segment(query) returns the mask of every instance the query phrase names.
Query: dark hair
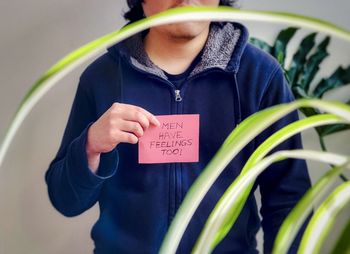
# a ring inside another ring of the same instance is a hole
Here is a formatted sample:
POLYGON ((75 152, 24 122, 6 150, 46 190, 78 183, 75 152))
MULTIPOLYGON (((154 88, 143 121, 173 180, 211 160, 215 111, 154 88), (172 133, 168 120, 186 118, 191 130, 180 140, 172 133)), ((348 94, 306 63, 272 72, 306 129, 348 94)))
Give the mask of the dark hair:
MULTIPOLYGON (((142 5, 143 0, 127 0, 127 3, 130 9, 124 14, 124 18, 129 21, 132 22, 139 20, 143 18, 144 18, 144 14, 143 10, 142 5)), ((220 1, 219 5, 224 6, 228 6, 237 7, 237 2, 240 0, 220 0, 220 1)))

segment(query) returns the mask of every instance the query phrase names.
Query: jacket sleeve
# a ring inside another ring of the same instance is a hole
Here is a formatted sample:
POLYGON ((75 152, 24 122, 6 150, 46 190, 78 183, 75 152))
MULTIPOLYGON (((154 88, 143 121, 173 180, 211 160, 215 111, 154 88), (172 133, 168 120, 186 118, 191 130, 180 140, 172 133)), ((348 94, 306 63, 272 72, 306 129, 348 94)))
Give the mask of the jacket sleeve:
MULTIPOLYGON (((305 160, 288 159, 273 164, 258 177, 257 182, 260 188, 262 206, 260 211, 263 218, 262 223, 264 234, 264 253, 271 253, 275 238, 280 226, 287 215, 311 185, 311 184, 305 160)), ((265 91, 260 103, 259 110, 278 104, 290 102, 294 99, 283 73, 282 69, 278 66, 273 74, 269 84, 265 91)), ((292 122, 298 120, 298 112, 294 111, 278 121, 257 137, 256 141, 256 145, 260 144, 275 132, 292 122)), ((302 149, 301 135, 299 134, 290 138, 271 151, 270 154, 278 150, 287 150, 302 149)), ((299 233, 291 248, 289 253, 295 253, 299 244, 301 235, 305 225, 299 233)))
POLYGON ((116 148, 108 153, 101 154, 100 164, 96 174, 91 171, 88 166, 87 157, 85 148, 88 128, 95 120, 95 111, 91 99, 87 91, 88 79, 82 74, 75 96, 63 137, 58 152, 46 171, 45 178, 48 188, 49 197, 54 207, 61 213, 66 216, 75 216, 80 214, 90 208, 97 202, 103 182, 114 175, 116 171, 118 163, 118 156, 116 148))

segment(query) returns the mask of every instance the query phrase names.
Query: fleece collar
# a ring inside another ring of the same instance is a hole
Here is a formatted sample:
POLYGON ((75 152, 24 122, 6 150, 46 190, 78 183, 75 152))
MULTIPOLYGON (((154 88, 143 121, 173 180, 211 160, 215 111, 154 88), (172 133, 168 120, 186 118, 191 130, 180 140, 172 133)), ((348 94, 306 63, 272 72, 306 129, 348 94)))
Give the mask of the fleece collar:
MULTIPOLYGON (((190 74, 190 77, 213 68, 218 68, 227 71, 236 73, 238 70, 241 56, 247 42, 248 34, 247 29, 242 25, 238 23, 222 23, 212 22, 210 28, 208 38, 203 50, 202 58, 190 74)), ((143 33, 139 33, 112 47, 108 51, 113 55, 119 52, 122 56, 126 57, 129 62, 137 68, 146 72, 151 73, 164 79, 168 78, 161 69, 152 62, 145 51, 143 41, 143 33)))

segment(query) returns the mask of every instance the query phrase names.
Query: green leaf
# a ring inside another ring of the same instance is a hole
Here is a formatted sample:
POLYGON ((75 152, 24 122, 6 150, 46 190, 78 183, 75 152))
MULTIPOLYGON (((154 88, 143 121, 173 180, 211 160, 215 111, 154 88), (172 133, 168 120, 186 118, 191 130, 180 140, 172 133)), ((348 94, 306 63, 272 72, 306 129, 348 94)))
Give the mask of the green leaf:
POLYGON ((304 65, 302 73, 301 72, 297 82, 300 87, 306 92, 304 93, 309 93, 309 90, 310 84, 314 78, 319 69, 319 67, 323 60, 329 55, 327 51, 327 47, 328 47, 330 41, 330 37, 328 35, 319 45, 317 48, 316 52, 308 58, 306 64, 304 65))
POLYGON ((308 117, 320 114, 322 113, 318 110, 313 108, 300 108, 300 111, 307 117, 308 117))
POLYGON ((350 243, 349 239, 350 233, 350 220, 348 220, 347 224, 343 230, 331 253, 332 254, 350 254, 350 243))
POLYGON ((300 86, 299 85, 295 85, 292 87, 292 91, 296 99, 304 98, 305 99, 312 99, 312 97, 308 95, 304 89, 300 86))
POLYGON ((322 176, 304 195, 288 215, 282 224, 277 235, 274 243, 273 252, 275 254, 286 253, 290 247, 294 239, 301 227, 305 220, 309 215, 316 204, 324 198, 324 196, 327 196, 330 190, 336 182, 339 176, 344 170, 349 169, 350 164, 344 165, 341 164, 345 163, 340 161, 336 164, 329 161, 328 163, 333 165, 337 165, 337 167, 334 167, 322 176))
POLYGON ((348 130, 350 129, 350 126, 345 124, 334 124, 336 125, 326 126, 318 127, 317 130, 320 136, 325 137, 325 136, 333 134, 339 132, 343 131, 348 130))
MULTIPOLYGON (((317 100, 300 100, 285 104, 277 105, 263 110, 248 117, 234 129, 224 142, 215 155, 195 181, 187 193, 185 198, 180 206, 176 215, 171 224, 168 232, 166 235, 160 250, 161 254, 175 253, 178 245, 185 230, 192 217, 203 198, 217 178, 230 162, 239 152, 242 148, 250 142, 260 133, 277 120, 298 108, 303 107, 315 107, 320 110, 334 114, 342 118, 347 122, 350 122, 350 107, 343 103, 332 101, 332 102, 317 100)), ((250 191, 248 189, 244 191, 250 191)))
POLYGON ((336 188, 329 196, 320 206, 315 212, 310 221, 306 229, 301 241, 298 253, 303 254, 315 254, 320 253, 323 244, 326 237, 329 233, 336 220, 337 216, 346 206, 350 201, 350 182, 345 182, 336 188))
MULTIPOLYGON (((349 160, 347 157, 325 152, 301 150, 288 150, 286 151, 280 151, 268 156, 259 162, 244 173, 239 176, 230 190, 229 193, 225 192, 225 200, 221 202, 219 208, 219 203, 215 214, 210 214, 210 219, 211 225, 206 227, 205 234, 201 233, 200 242, 197 243, 192 251, 193 254, 210 253, 213 251, 218 243, 218 237, 222 238, 223 231, 228 232, 228 227, 227 223, 229 223, 230 217, 237 207, 239 207, 244 200, 242 198, 243 196, 247 197, 247 193, 251 188, 257 176, 267 168, 274 163, 288 158, 301 159, 309 159, 337 165, 341 165, 349 160), (214 242, 211 241, 215 238, 214 242)), ((346 167, 344 166, 334 171, 331 178, 327 177, 322 177, 322 185, 328 188, 320 188, 322 192, 315 190, 313 194, 318 195, 327 194, 327 191, 337 179, 338 173, 343 171, 346 167)), ((305 209, 312 210, 312 202, 311 202, 305 204, 305 209)), ((285 244, 291 244, 293 240, 291 235, 287 235, 288 238, 285 244)), ((279 254, 284 252, 276 252, 279 254)))
POLYGON ((318 98, 322 98, 323 94, 331 90, 350 83, 350 66, 348 66, 347 69, 341 68, 343 67, 338 67, 338 68, 330 77, 326 79, 322 79, 320 83, 316 86, 314 92, 313 90, 313 95, 318 98))
POLYGON ((288 28, 283 30, 279 33, 277 37, 274 45, 272 51, 274 56, 283 67, 284 65, 286 53, 286 49, 287 45, 298 29, 299 28, 294 27, 290 27, 288 28))
POLYGON ((272 53, 272 46, 269 45, 269 44, 262 40, 257 38, 251 37, 250 39, 250 43, 255 46, 270 54, 272 53))
MULTIPOLYGON (((231 228, 238 217, 248 196, 253 185, 251 184, 243 191, 241 196, 234 201, 232 197, 233 193, 238 193, 236 188, 243 180, 248 171, 263 159, 270 151, 290 137, 304 130, 325 124, 329 124, 340 123, 344 121, 340 118, 329 114, 323 114, 296 121, 286 126, 272 135, 259 146, 250 157, 243 168, 241 173, 225 192, 218 202, 208 219, 195 247, 199 252, 206 253, 202 248, 202 246, 210 244, 210 237, 207 235, 214 234, 215 229, 217 233, 211 246, 214 247, 224 238, 231 228), (224 216, 220 214, 222 211, 230 202, 231 207, 229 212, 224 216), (217 223, 222 224, 221 228, 213 228, 217 223), (226 217, 227 219, 223 220, 219 219, 226 217)), ((344 160, 341 161, 343 164, 344 160)))
POLYGON ((308 54, 311 50, 315 44, 315 38, 317 33, 312 33, 308 35, 302 40, 302 41, 297 51, 294 55, 288 71, 287 74, 288 75, 291 87, 295 85, 297 78, 299 75, 306 61, 306 58, 308 54))

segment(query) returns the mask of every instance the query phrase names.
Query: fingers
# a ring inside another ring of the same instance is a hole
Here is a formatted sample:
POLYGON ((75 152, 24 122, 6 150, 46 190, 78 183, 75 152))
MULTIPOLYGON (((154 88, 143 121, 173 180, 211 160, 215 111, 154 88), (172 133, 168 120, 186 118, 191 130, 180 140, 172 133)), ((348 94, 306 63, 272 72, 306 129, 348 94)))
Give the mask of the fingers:
POLYGON ((115 129, 113 135, 119 144, 121 142, 135 144, 138 142, 139 138, 143 136, 145 131, 149 128, 151 124, 156 126, 160 126, 160 123, 156 117, 152 114, 146 110, 140 107, 134 105, 118 103, 114 103, 110 109, 110 118, 112 122, 115 129))
POLYGON ((138 139, 134 134, 126 132, 120 131, 118 133, 118 138, 119 142, 134 144, 136 144, 138 141, 138 139))
POLYGON ((160 123, 156 117, 152 114, 146 110, 140 107, 128 104, 115 103, 114 106, 116 107, 116 111, 120 114, 123 119, 126 120, 137 122, 142 126, 143 130, 145 130, 150 126, 148 125, 152 124, 159 127, 160 123))
POLYGON ((143 128, 141 126, 138 122, 128 121, 121 121, 120 126, 120 130, 123 131, 127 132, 132 133, 137 137, 139 137, 143 136, 144 132, 143 128))
POLYGON ((152 114, 146 110, 140 107, 132 105, 128 105, 135 111, 133 112, 136 112, 134 117, 137 119, 142 115, 146 116, 146 117, 150 123, 156 126, 160 126, 160 124, 157 118, 152 114), (140 114, 141 112, 141 115, 140 114))

